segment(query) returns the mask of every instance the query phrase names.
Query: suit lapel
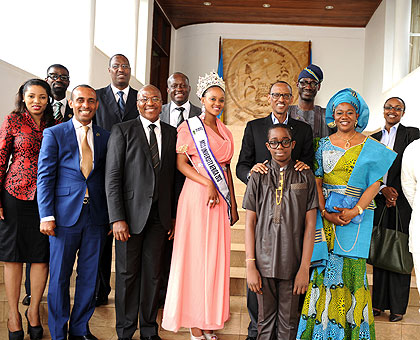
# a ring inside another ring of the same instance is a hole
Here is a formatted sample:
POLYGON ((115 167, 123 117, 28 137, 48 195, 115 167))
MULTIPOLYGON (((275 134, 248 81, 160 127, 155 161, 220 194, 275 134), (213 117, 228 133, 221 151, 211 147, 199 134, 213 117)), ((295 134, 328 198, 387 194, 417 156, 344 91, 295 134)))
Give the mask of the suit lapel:
POLYGON ((407 139, 407 132, 405 126, 404 126, 400 124, 397 129, 396 136, 394 144, 393 150, 399 154, 401 154, 406 146, 405 144, 407 139))
POLYGON ((168 134, 167 126, 163 123, 161 121, 161 142, 161 154, 160 167, 162 170, 163 163, 168 149, 169 143, 165 143, 163 142, 165 139, 167 132, 168 134))
POLYGON ((70 119, 69 121, 61 124, 66 124, 66 136, 68 136, 66 143, 68 143, 70 147, 70 149, 74 156, 73 159, 73 165, 74 169, 78 169, 82 177, 83 175, 80 169, 80 155, 79 150, 76 133, 73 123, 70 119))
POLYGON ((119 112, 119 108, 117 102, 116 102, 114 94, 112 90, 111 85, 108 85, 107 89, 106 87, 106 92, 105 101, 109 108, 109 110, 112 114, 116 115, 119 121, 121 121, 119 112))
POLYGON ((94 166, 92 172, 94 171, 97 166, 98 163, 97 162, 100 158, 101 160, 101 153, 102 149, 101 145, 102 139, 100 133, 99 133, 96 125, 92 125, 93 138, 94 144, 94 166))
POLYGON ((133 89, 130 86, 128 95, 125 109, 124 116, 125 117, 128 112, 131 112, 133 107, 137 105, 136 104, 137 99, 133 89))

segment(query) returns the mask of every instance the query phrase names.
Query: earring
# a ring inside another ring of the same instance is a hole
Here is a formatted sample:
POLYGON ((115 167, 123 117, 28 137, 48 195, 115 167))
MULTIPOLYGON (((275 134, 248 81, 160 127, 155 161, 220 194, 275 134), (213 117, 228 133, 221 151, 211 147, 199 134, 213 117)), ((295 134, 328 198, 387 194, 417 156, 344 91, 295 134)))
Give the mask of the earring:
POLYGON ((358 121, 359 120, 356 120, 354 126, 357 127, 358 121))
POLYGON ((202 114, 205 114, 205 106, 203 103, 201 108, 202 114))
POLYGON ((327 124, 330 128, 335 128, 336 126, 336 125, 335 121, 333 121, 327 124))

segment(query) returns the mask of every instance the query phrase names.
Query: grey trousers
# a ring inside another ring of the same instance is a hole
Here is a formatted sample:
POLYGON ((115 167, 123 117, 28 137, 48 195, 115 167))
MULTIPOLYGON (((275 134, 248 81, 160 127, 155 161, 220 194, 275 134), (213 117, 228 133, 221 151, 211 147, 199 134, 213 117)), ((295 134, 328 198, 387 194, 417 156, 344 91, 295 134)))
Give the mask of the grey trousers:
POLYGON ((300 295, 293 295, 293 280, 282 280, 271 278, 262 277, 262 288, 263 294, 257 294, 258 304, 258 335, 257 340, 296 340, 299 314, 298 309, 300 295))

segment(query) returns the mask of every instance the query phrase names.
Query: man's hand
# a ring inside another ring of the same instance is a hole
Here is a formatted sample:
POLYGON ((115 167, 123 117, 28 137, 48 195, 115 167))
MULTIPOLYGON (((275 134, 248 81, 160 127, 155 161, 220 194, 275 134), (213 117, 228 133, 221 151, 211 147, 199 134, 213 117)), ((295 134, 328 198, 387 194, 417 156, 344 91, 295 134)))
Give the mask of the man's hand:
POLYGON ((262 282, 260 274, 256 267, 254 262, 250 262, 252 263, 247 263, 246 273, 248 286, 250 290, 258 294, 262 294, 262 289, 261 291, 262 286, 262 282))
POLYGON ((294 168, 296 171, 300 171, 310 169, 310 167, 305 163, 301 161, 299 161, 297 160, 295 164, 294 168))
POLYGON ((45 221, 40 223, 40 232, 45 235, 50 236, 55 236, 55 234, 54 230, 56 226, 55 221, 45 221))
POLYGON ((125 220, 119 220, 121 221, 117 221, 112 224, 112 228, 115 239, 123 242, 129 241, 127 240, 132 236, 129 234, 129 230, 128 225, 125 220))
POLYGON ((268 162, 268 160, 266 160, 262 163, 258 163, 253 166, 250 171, 250 174, 252 174, 252 172, 257 172, 263 174, 267 174, 268 172, 268 167, 266 165, 268 162))
POLYGON ((167 234, 169 235, 168 238, 168 240, 170 240, 174 239, 175 229, 176 220, 174 217, 171 221, 172 225, 171 229, 169 230, 167 234))

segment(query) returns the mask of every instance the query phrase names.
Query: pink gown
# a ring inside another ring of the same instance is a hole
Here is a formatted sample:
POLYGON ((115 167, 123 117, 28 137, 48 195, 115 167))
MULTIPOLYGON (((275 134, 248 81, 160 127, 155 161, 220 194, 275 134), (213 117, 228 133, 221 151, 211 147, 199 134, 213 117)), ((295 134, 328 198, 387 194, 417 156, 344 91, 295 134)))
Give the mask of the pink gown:
MULTIPOLYGON (((219 193, 219 203, 214 208, 210 208, 206 205, 208 197, 207 189, 203 185, 186 178, 178 203, 174 242, 168 287, 164 309, 162 327, 167 330, 176 332, 182 327, 191 328, 196 327, 201 329, 210 330, 222 329, 229 316, 230 240, 230 225, 226 202, 219 193)), ((231 133, 224 124, 217 120, 217 125, 219 132, 223 137, 218 136, 212 129, 204 125, 213 154, 222 168, 231 161, 233 154, 233 138, 231 133)), ((209 177, 201 162, 186 122, 178 127, 177 151, 183 144, 188 146, 187 152, 201 174, 205 177, 209 177)))

